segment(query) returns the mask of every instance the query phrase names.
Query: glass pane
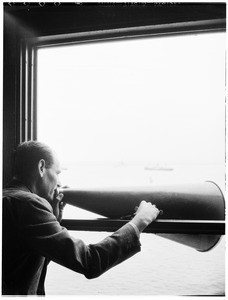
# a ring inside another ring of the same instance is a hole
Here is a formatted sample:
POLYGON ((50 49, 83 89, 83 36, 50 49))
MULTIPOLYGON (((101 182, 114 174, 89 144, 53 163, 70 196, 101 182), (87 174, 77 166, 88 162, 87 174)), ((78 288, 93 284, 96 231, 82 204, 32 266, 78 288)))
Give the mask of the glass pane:
POLYGON ((71 186, 124 186, 160 184, 214 180, 224 189, 225 125, 225 33, 182 36, 160 38, 151 38, 95 43, 84 43, 71 46, 39 49, 38 54, 38 139, 48 143, 57 151, 63 166, 62 182, 71 186))

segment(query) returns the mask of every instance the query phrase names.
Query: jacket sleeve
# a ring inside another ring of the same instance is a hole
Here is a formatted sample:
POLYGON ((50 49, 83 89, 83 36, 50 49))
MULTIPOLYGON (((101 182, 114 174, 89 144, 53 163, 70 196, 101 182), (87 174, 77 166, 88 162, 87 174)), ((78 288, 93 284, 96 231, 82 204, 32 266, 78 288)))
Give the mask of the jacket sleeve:
POLYGON ((72 270, 83 274, 88 278, 94 278, 99 276, 112 267, 120 263, 140 251, 140 244, 139 239, 133 227, 129 224, 125 225, 117 231, 100 242, 95 244, 86 245, 83 241, 70 236, 66 228, 60 226, 60 225, 53 213, 51 205, 44 199, 38 197, 26 202, 26 207, 23 208, 23 212, 21 218, 21 225, 20 232, 21 236, 27 244, 28 248, 51 260, 72 270))

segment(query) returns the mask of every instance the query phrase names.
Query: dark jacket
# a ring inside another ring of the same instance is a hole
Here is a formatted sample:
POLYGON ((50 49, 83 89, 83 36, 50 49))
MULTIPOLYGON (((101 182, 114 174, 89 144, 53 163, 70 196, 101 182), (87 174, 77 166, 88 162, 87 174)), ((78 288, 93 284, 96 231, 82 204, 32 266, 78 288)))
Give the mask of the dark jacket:
POLYGON ((28 188, 19 182, 14 182, 11 186, 3 191, 3 232, 2 255, 2 295, 44 295, 44 282, 46 274, 47 261, 52 260, 57 263, 70 269, 83 274, 88 278, 95 278, 114 266, 125 260, 140 250, 140 243, 133 227, 129 224, 127 224, 113 234, 97 244, 86 245, 82 240, 71 237, 66 229, 59 224, 48 201, 30 192, 28 188))

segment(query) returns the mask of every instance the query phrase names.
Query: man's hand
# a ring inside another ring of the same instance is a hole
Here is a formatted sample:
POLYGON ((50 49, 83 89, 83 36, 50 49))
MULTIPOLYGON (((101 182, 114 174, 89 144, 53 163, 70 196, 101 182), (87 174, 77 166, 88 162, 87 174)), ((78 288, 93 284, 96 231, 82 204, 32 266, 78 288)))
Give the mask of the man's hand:
POLYGON ((51 203, 53 210, 53 212, 59 222, 61 222, 62 218, 63 210, 66 204, 67 203, 61 202, 63 198, 64 195, 61 193, 59 193, 56 191, 53 201, 51 203))
POLYGON ((156 206, 151 204, 150 202, 146 202, 144 199, 140 204, 135 214, 135 217, 130 221, 132 222, 137 226, 140 232, 141 232, 152 222, 156 219, 159 214, 160 211, 156 208, 156 206))

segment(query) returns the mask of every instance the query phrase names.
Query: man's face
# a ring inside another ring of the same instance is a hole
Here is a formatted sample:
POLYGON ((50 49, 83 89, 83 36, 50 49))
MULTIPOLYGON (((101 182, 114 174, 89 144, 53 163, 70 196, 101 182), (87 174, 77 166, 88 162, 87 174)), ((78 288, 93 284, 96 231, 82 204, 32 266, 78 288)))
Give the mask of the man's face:
POLYGON ((45 167, 42 179, 41 190, 41 196, 48 200, 50 202, 52 202, 54 198, 56 191, 57 187, 60 186, 59 175, 61 172, 60 165, 58 159, 55 157, 53 157, 54 161, 53 165, 52 165, 49 167, 45 167))

